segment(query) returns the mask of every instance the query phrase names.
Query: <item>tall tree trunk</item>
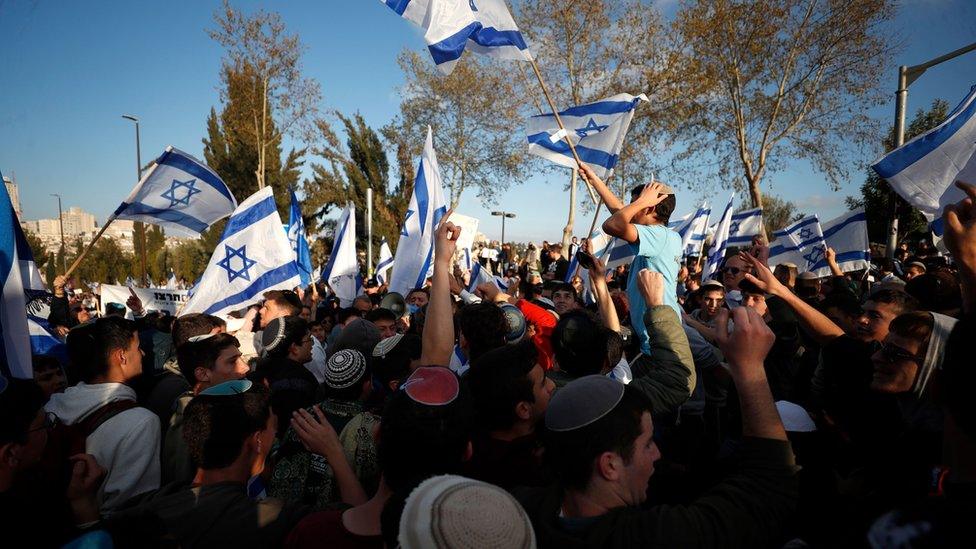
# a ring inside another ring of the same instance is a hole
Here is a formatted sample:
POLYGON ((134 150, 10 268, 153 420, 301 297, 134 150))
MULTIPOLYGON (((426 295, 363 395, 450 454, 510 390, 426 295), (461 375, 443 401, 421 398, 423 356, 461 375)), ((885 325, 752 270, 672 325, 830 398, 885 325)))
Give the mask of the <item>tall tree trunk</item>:
POLYGON ((576 204, 577 169, 571 170, 570 199, 569 210, 567 224, 563 229, 562 244, 562 256, 569 259, 569 247, 571 240, 575 222, 576 204))
MULTIPOLYGON (((759 185, 760 179, 758 177, 748 180, 749 190, 753 208, 762 208, 763 206, 762 194, 759 185)), ((760 234, 765 242, 768 244, 769 242, 765 224, 765 219, 761 225, 760 234)))

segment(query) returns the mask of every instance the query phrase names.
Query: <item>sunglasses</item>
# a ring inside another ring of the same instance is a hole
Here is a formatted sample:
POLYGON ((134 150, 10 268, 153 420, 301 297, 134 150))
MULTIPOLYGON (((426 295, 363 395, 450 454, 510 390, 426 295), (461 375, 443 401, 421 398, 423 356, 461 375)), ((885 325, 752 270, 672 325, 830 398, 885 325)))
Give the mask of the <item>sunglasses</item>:
POLYGON ((737 267, 726 267, 722 269, 723 272, 728 273, 734 276, 734 275, 738 275, 740 273, 744 272, 744 270, 737 267))
POLYGON ((884 359, 890 363, 898 361, 910 361, 920 363, 924 360, 924 356, 915 355, 899 347, 886 343, 881 343, 881 354, 884 359))

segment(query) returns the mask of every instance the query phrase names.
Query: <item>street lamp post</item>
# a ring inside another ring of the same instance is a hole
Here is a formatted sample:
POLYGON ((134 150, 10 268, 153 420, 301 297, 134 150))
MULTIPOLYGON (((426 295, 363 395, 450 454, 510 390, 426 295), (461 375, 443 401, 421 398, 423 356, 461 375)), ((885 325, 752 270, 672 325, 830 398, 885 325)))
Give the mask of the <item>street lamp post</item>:
MULTIPOLYGON (((142 170, 141 157, 140 137, 139 124, 139 119, 133 115, 123 114, 123 118, 134 122, 135 126, 136 147, 137 167, 137 184, 141 179, 142 170)), ((147 268, 146 235, 145 224, 143 224, 143 229, 141 239, 141 257, 142 281, 145 287, 149 286, 147 278, 148 272, 147 268)))
MULTIPOLYGON (((895 143, 896 148, 904 144, 905 123, 907 106, 907 97, 908 87, 926 72, 930 68, 972 51, 976 50, 976 43, 973 43, 921 64, 912 66, 900 66, 898 74, 898 88, 896 92, 895 143)), ((897 215, 897 203, 894 191, 889 188, 891 199, 891 218, 886 253, 888 258, 893 258, 897 241, 899 221, 897 215)))
POLYGON ((66 251, 64 234, 63 223, 63 217, 61 199, 61 194, 51 193, 51 196, 57 197, 58 203, 60 233, 61 246, 62 262, 63 273, 67 271, 66 258, 66 251))
POLYGON ((516 214, 510 212, 500 211, 492 211, 491 214, 493 216, 500 216, 502 219, 502 228, 501 245, 504 246, 505 242, 505 218, 515 218, 516 214))

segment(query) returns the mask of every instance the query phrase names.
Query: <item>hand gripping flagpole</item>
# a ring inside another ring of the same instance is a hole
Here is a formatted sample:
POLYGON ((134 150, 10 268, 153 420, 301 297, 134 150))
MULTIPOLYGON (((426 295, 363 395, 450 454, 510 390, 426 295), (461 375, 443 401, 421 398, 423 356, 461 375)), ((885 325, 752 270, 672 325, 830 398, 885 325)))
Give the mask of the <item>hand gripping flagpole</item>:
MULTIPOLYGON (((533 57, 530 62, 536 77, 551 109, 554 117, 568 146, 577 165, 581 166, 582 162, 567 132, 556 107, 551 97, 537 64, 533 57)), ((587 181, 586 188, 593 203, 597 204, 597 198, 591 185, 587 181)))

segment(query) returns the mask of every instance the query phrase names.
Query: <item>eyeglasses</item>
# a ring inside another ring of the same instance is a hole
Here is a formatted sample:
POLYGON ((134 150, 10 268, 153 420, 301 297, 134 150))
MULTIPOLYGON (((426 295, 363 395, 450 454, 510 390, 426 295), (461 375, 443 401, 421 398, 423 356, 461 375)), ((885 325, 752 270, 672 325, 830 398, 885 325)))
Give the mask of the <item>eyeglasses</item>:
POLYGON ((46 412, 44 418, 44 420, 41 426, 33 429, 27 430, 28 434, 38 431, 48 431, 55 427, 59 422, 59 418, 55 414, 51 412, 46 412))
POLYGON ((723 272, 730 274, 734 276, 740 274, 738 273, 744 272, 743 269, 737 268, 739 267, 724 267, 726 268, 722 268, 723 272))
POLYGON ((924 356, 915 355, 899 347, 886 343, 882 343, 880 351, 883 358, 890 363, 902 360, 922 363, 924 356))

